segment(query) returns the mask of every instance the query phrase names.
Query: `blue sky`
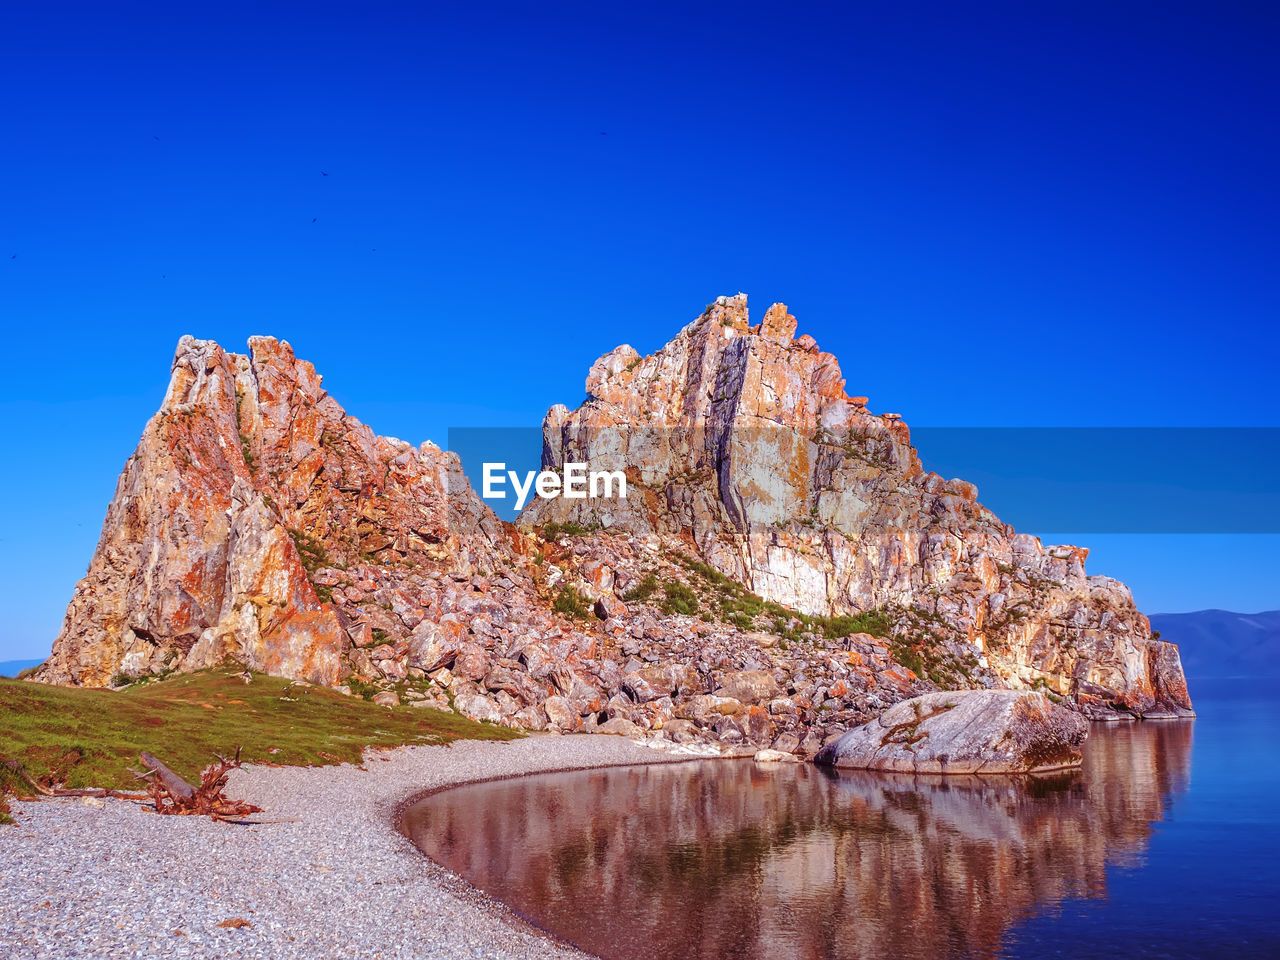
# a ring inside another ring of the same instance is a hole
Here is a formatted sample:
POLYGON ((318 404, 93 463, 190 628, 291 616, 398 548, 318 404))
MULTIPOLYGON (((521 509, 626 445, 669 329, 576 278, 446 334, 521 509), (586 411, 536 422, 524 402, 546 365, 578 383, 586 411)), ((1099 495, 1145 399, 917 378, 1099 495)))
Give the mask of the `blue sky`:
MULTIPOLYGON (((163 393, 174 343, 185 332, 239 346, 254 332, 285 337, 320 369, 336 398, 381 433, 443 442, 450 425, 534 426, 551 402, 578 403, 589 362, 621 341, 652 351, 716 295, 746 290, 756 311, 780 299, 843 365, 851 390, 921 426, 1280 426, 1275 374, 1280 297, 1277 9, 1260 4, 850 4, 840 11, 759 5, 361 5, 45 5, 10 6, 0 36, 0 321, 0 407, 10 440, 0 484, 0 658, 43 655, 91 552, 119 470, 163 393)), ((1280 536, 1106 536, 1090 567, 1127 580, 1147 610, 1278 607, 1280 536)))

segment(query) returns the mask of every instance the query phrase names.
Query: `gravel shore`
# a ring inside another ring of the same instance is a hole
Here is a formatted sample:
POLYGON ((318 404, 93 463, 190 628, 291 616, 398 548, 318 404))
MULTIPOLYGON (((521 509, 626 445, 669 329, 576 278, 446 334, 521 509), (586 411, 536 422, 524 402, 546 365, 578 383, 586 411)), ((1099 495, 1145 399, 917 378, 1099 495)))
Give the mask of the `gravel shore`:
POLYGON ((393 826, 398 809, 414 796, 453 784, 546 771, 685 760, 688 756, 646 748, 619 736, 541 736, 506 743, 463 741, 447 747, 411 747, 367 753, 364 767, 248 767, 234 773, 227 793, 265 808, 262 817, 296 818, 296 822, 239 827, 194 817, 159 817, 133 802, 65 799, 13 804, 17 827, 0 827, 0 955, 9 960, 93 957, 342 958, 581 958, 583 954, 554 942, 419 853, 393 826), (229 921, 248 921, 243 927, 219 926, 229 921))

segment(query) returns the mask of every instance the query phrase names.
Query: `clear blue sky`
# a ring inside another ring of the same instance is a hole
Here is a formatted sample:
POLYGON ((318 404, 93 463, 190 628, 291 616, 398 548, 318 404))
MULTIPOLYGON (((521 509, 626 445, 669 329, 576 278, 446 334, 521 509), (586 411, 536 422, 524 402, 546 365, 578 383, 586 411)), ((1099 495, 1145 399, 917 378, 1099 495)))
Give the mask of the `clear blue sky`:
MULTIPOLYGON (((938 426, 1280 426, 1275 369, 1280 296, 1279 8, 1264 4, 851 4, 841 13, 774 4, 680 5, 94 4, 10 4, 0 34, 0 319, 0 406, 9 436, 0 485, 0 658, 44 655, 91 552, 119 470, 163 393, 174 342, 186 332, 238 347, 253 333, 277 334, 318 365, 335 397, 381 433, 443 442, 449 425, 535 425, 550 402, 578 403, 589 362, 621 341, 652 351, 717 294, 747 291, 757 312, 774 299, 788 302, 805 330, 841 358, 852 391, 916 424, 938 426)), ((1280 607, 1280 537, 1104 537, 1090 567, 1131 581, 1145 610, 1280 607)))

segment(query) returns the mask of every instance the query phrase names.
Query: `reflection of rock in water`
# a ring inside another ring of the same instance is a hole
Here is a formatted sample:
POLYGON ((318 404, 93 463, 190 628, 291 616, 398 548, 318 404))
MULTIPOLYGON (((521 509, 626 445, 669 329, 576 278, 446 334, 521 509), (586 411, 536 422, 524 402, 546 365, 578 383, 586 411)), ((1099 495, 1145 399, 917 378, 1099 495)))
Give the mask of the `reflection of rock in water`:
POLYGON ((1097 731, 1087 745, 1083 771, 1030 782, 823 772, 806 766, 765 769, 749 763, 718 762, 553 775, 462 788, 430 798, 410 813, 406 825, 424 851, 547 928, 604 957, 893 957, 996 956, 1008 926, 1069 897, 1104 897, 1106 866, 1140 860, 1152 822, 1162 819, 1169 796, 1184 788, 1189 774, 1191 723, 1144 723, 1097 731))

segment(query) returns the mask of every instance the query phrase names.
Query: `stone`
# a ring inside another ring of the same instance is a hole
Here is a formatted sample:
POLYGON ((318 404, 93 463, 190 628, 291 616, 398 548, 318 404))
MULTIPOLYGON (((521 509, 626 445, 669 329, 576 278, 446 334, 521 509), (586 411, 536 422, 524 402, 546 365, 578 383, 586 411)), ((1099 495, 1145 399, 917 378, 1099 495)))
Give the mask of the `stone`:
POLYGON ((625 618, 627 614, 627 608, 624 602, 612 596, 604 596, 596 600, 594 607, 594 613, 599 619, 607 621, 612 620, 616 621, 625 618))
POLYGON ((399 706, 401 702, 400 697, 393 691, 385 690, 375 694, 372 698, 372 703, 379 706, 392 707, 399 706))
POLYGON ((699 727, 691 721, 677 718, 665 721, 662 727, 662 731, 667 738, 677 743, 688 743, 699 739, 699 727))
POLYGON ((490 669, 490 658, 489 653, 482 645, 472 642, 468 642, 461 645, 451 667, 453 674, 466 680, 477 681, 483 679, 490 669))
POLYGON ((614 716, 596 727, 596 732, 600 733, 613 734, 629 737, 638 737, 644 732, 638 725, 621 716, 614 716))
POLYGON ((520 710, 515 714, 514 719, 520 726, 526 729, 536 731, 542 731, 547 729, 547 716, 545 710, 540 706, 529 706, 520 710))
POLYGON ((447 699, 441 698, 439 699, 425 699, 412 701, 407 705, 413 708, 425 708, 448 712, 452 711, 447 699))
POLYGON ((567 698, 560 696, 550 696, 544 701, 543 706, 547 716, 549 724, 563 732, 570 732, 576 730, 581 724, 581 718, 579 713, 567 698))
POLYGON ((770 672, 762 670, 746 670, 727 673, 723 677, 720 688, 716 692, 717 696, 735 699, 747 704, 766 702, 777 697, 780 692, 778 684, 770 672))
POLYGON ((471 693, 460 693, 455 695, 453 703, 455 710, 462 715, 472 720, 498 723, 502 717, 502 712, 494 700, 481 694, 471 693))
POLYGON ((692 668, 679 664, 663 664, 642 668, 627 675, 622 682, 623 689, 638 703, 643 703, 670 695, 678 690, 687 693, 700 688, 700 678, 692 668))
POLYGON ((795 762, 799 762, 800 758, 791 753, 772 749, 762 749, 755 752, 754 757, 755 762, 760 763, 795 762))
POLYGON ((410 636, 407 653, 407 662, 409 666, 427 673, 446 667, 453 662, 459 651, 464 636, 460 630, 429 620, 422 620, 413 630, 410 636))
POLYGON ((897 703, 871 722, 843 734, 824 746, 815 759, 820 764, 859 769, 928 774, 1013 774, 1045 772, 1079 765, 1083 759, 1080 747, 1088 736, 1088 724, 1080 715, 1055 704, 1043 693, 1005 690, 936 692, 897 703))
POLYGON ((817 755, 820 750, 824 745, 824 740, 819 730, 815 728, 811 728, 806 731, 799 748, 799 753, 805 757, 813 757, 817 755))
POLYGON ((799 752, 801 743, 799 736, 792 732, 784 732, 777 737, 772 745, 772 749, 786 753, 795 754, 799 752))
POLYGON ((683 718, 696 720, 717 716, 743 714, 747 712, 747 707, 737 699, 708 694, 701 694, 690 697, 683 701, 679 709, 679 713, 683 718))

